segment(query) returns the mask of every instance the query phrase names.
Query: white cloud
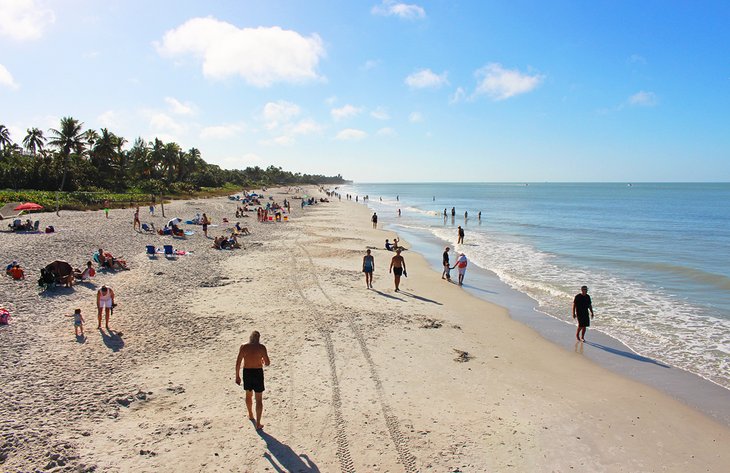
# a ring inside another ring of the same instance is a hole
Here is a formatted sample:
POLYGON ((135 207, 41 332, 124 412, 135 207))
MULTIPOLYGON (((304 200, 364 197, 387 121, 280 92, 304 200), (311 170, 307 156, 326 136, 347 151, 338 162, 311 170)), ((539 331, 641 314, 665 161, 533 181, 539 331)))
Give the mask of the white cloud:
POLYGON ((275 144, 283 146, 288 146, 293 145, 295 141, 293 137, 289 135, 283 135, 273 139, 272 142, 275 144))
POLYGON ((656 95, 652 92, 640 91, 628 98, 628 104, 632 106, 639 106, 648 107, 655 106, 658 101, 656 95))
POLYGON ((415 123, 422 122, 424 119, 421 113, 419 112, 412 112, 409 116, 409 120, 411 123, 415 123))
POLYGON ((272 130, 290 122, 294 118, 300 114, 301 110, 299 106, 293 103, 281 100, 277 102, 269 102, 264 106, 263 113, 263 118, 266 123, 266 128, 272 130))
POLYGON ((523 74, 517 70, 511 70, 503 68, 501 64, 495 63, 491 63, 474 72, 479 81, 474 95, 486 95, 490 97, 494 100, 504 100, 511 97, 532 91, 543 81, 544 76, 538 74, 534 75, 523 74))
POLYGON ((389 114, 385 108, 380 106, 373 110, 370 115, 374 118, 380 120, 388 120, 391 118, 389 114))
POLYGON ((144 112, 148 119, 150 127, 153 132, 158 137, 164 136, 168 139, 173 138, 177 139, 177 136, 179 136, 185 131, 186 127, 178 122, 173 118, 163 112, 155 111, 144 112))
POLYGON ((241 123, 235 123, 231 124, 207 126, 203 128, 200 133, 200 137, 203 139, 224 139, 232 137, 239 133, 243 132, 245 129, 245 125, 241 123))
POLYGON ((325 103, 329 106, 330 106, 334 105, 337 101, 337 97, 335 96, 331 96, 325 99, 325 103))
POLYGON ((450 97, 449 99, 449 103, 452 104, 461 102, 466 99, 466 93, 465 89, 461 87, 457 87, 457 88, 454 92, 450 97))
POLYGON ((323 126, 318 123, 312 119, 305 119, 292 126, 291 131, 293 134, 304 135, 319 133, 323 130, 323 126))
POLYGON ((642 56, 638 54, 633 54, 629 57, 628 61, 629 63, 640 64, 645 64, 647 63, 646 59, 642 56))
POLYGON ((177 28, 166 32, 161 43, 154 43, 159 55, 169 58, 191 56, 202 61, 202 69, 205 77, 219 80, 238 75, 253 86, 266 87, 278 82, 301 82, 320 78, 316 70, 320 60, 325 54, 322 39, 316 34, 306 37, 296 32, 278 27, 239 28, 227 22, 208 17, 190 19, 177 28))
POLYGON ((366 137, 367 133, 364 131, 356 129, 348 128, 349 129, 344 129, 339 132, 335 138, 336 140, 347 141, 357 141, 362 139, 366 137))
POLYGON ((119 122, 118 115, 114 110, 109 110, 104 112, 97 117, 97 121, 98 121, 102 128, 115 129, 119 128, 119 122))
POLYGON ((362 108, 358 107, 354 107, 353 105, 347 104, 340 108, 331 109, 331 113, 332 117, 336 120, 340 120, 353 117, 358 115, 362 112, 362 108))
POLYGON ((16 89, 20 87, 15 81, 12 75, 9 71, 4 65, 0 64, 0 86, 5 86, 12 89, 16 89))
POLYGON ((428 69, 423 69, 406 77, 404 81, 408 86, 415 89, 428 88, 437 88, 448 83, 447 77, 447 73, 445 72, 439 75, 428 69))
POLYGON ((170 106, 171 111, 176 114, 183 115, 192 115, 194 110, 192 105, 189 103, 183 103, 172 97, 165 97, 164 99, 166 103, 170 106))
POLYGON ((39 3, 34 0, 0 0, 0 36, 6 36, 14 40, 22 41, 39 39, 43 35, 45 28, 55 22, 55 15, 52 10, 42 7, 39 3))
POLYGON ((373 6, 370 12, 375 15, 388 16, 397 16, 404 19, 422 19, 426 17, 426 12, 421 6, 414 4, 408 4, 397 2, 393 0, 383 0, 381 4, 373 6))
POLYGON ((389 127, 385 127, 378 130, 376 133, 379 136, 386 136, 390 137, 398 135, 397 134, 394 129, 389 127))

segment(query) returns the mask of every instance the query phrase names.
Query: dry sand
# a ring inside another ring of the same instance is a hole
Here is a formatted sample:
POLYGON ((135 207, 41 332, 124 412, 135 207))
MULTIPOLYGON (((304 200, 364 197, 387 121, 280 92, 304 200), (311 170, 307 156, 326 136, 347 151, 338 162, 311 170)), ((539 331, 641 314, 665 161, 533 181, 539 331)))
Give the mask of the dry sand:
MULTIPOLYGON (((131 210, 114 210, 106 220, 102 212, 62 212, 60 217, 40 213, 41 226, 54 225, 59 232, 51 235, 0 234, 0 264, 16 259, 31 270, 27 282, 0 281, 0 302, 14 313, 10 326, 0 327, 0 471, 113 471, 468 472, 506 471, 525 472, 716 472, 728 471, 729 428, 653 389, 614 374, 545 341, 532 330, 511 320, 504 309, 477 299, 439 277, 417 253, 404 252, 409 272, 397 294, 387 271, 391 254, 382 249, 382 242, 395 234, 371 228, 368 209, 346 200, 300 209, 298 200, 292 200, 293 220, 278 224, 259 224, 255 218, 238 219, 254 233, 242 240, 246 250, 214 251, 199 229, 185 240, 133 232, 131 210), (234 383, 237 350, 253 329, 260 330, 273 364, 266 371, 264 430, 258 433, 247 419, 241 388, 234 383), (131 271, 98 274, 92 283, 40 293, 35 281, 40 267, 58 257, 80 267, 98 246, 127 258, 131 271), (110 325, 124 335, 96 331, 95 290, 103 283, 115 288, 118 305, 110 325), (148 259, 143 246, 166 243, 194 252, 194 256, 148 259), (373 247, 376 265, 373 291, 367 289, 360 269, 365 247, 373 247), (78 306, 86 316, 86 341, 77 341, 68 313, 78 306)), ((223 198, 176 202, 166 206, 166 215, 187 219, 204 210, 217 223, 234 214, 236 203, 223 198)), ((166 222, 159 214, 152 220, 142 208, 143 221, 166 222)))

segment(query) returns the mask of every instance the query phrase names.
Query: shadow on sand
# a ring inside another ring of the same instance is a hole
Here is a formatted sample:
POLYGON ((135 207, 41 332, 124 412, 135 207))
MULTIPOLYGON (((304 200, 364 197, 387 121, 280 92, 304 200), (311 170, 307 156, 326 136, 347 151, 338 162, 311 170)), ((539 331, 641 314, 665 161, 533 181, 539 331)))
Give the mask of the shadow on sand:
POLYGON ((289 446, 282 443, 262 429, 256 432, 266 443, 267 448, 270 452, 264 453, 264 457, 268 460, 275 471, 282 473, 300 473, 319 473, 320 471, 314 462, 305 454, 296 454, 289 446))
POLYGON ((435 304, 439 305, 443 305, 443 304, 437 301, 420 296, 404 291, 401 290, 400 293, 404 295, 418 300, 435 304))
POLYGON ((405 300, 401 298, 397 297, 393 295, 382 292, 383 291, 373 289, 373 291, 382 296, 385 297, 392 299, 397 300, 404 302, 405 302, 405 300))
POLYGON ((592 342, 586 341, 584 343, 586 344, 616 355, 621 356, 642 362, 651 363, 663 368, 671 368, 671 367, 655 360, 647 357, 642 356, 632 352, 621 350, 592 342))
POLYGON ((107 331, 110 333, 105 333, 102 329, 98 329, 104 343, 108 348, 115 352, 119 351, 124 347, 125 343, 120 334, 118 334, 112 330, 107 331))

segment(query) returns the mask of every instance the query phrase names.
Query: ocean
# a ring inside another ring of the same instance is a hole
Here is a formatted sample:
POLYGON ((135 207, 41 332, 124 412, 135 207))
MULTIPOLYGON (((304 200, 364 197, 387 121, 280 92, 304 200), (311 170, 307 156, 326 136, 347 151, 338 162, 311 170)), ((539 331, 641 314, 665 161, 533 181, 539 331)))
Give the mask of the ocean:
POLYGON ((726 183, 517 183, 436 183, 374 184, 358 183, 340 188, 339 192, 369 197, 367 203, 393 231, 403 230, 442 246, 452 246, 452 262, 460 251, 466 254, 470 263, 496 275, 502 282, 536 300, 536 310, 543 315, 572 323, 571 304, 581 285, 588 285, 596 316, 591 328, 621 341, 635 353, 691 372, 730 390, 730 184, 726 183), (464 244, 456 245, 458 224, 465 228, 464 244))

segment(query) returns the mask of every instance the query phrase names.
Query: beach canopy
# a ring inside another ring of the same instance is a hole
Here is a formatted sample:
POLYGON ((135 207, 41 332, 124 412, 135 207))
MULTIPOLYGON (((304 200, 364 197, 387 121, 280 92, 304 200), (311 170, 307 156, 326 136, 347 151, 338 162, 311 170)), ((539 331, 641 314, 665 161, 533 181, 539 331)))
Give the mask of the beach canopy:
POLYGON ((20 202, 11 202, 6 204, 0 208, 0 220, 14 218, 18 216, 17 210, 16 212, 14 208, 21 204, 20 202))
POLYGON ((168 226, 171 226, 180 224, 182 221, 182 219, 178 217, 175 217, 168 222, 168 226))
POLYGON ((23 211, 40 210, 44 207, 40 205, 35 203, 30 202, 26 202, 21 204, 14 208, 15 211, 23 211))

